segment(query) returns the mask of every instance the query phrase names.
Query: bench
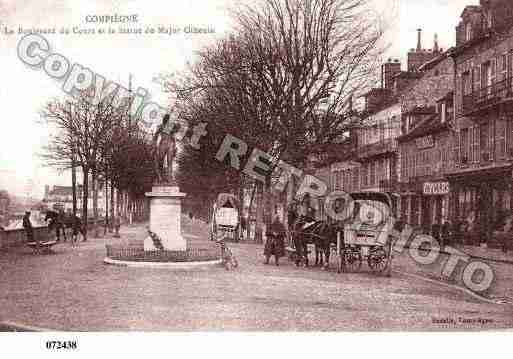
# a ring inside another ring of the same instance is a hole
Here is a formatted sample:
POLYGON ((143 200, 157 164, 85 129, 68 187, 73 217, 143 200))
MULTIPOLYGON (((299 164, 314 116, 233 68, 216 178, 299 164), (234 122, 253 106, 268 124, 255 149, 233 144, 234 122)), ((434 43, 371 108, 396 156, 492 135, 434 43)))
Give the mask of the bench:
POLYGON ((46 241, 42 242, 39 242, 39 249, 36 242, 30 242, 26 243, 29 247, 33 249, 34 253, 38 253, 42 252, 47 253, 51 253, 52 251, 51 247, 55 245, 58 241, 46 241))

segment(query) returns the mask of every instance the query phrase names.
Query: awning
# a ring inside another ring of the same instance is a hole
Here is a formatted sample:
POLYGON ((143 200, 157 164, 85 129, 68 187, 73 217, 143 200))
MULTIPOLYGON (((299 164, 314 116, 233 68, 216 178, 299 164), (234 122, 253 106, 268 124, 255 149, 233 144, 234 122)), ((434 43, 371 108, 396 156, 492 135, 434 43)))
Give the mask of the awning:
POLYGON ((507 179, 511 179, 512 164, 508 164, 498 165, 493 165, 478 167, 474 167, 463 169, 458 170, 451 173, 446 173, 446 177, 450 180, 455 181, 474 180, 478 180, 482 181, 486 177, 492 177, 489 179, 498 180, 504 180, 504 174, 508 173, 507 179))

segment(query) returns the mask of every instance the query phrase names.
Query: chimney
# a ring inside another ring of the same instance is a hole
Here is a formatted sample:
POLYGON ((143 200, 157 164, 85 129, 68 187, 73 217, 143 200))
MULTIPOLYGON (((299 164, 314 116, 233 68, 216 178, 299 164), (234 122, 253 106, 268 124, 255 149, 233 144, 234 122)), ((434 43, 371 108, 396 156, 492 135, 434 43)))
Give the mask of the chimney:
POLYGON ((45 198, 47 198, 49 194, 50 190, 50 186, 49 185, 45 185, 45 198))
POLYGON ((389 59, 386 63, 382 65, 382 88, 384 89, 393 90, 394 84, 394 77, 401 72, 401 64, 399 60, 395 60, 389 59))
POLYGON ((440 51, 438 43, 438 36, 436 32, 434 36, 434 41, 433 52, 438 53, 440 51))
POLYGON ((420 29, 417 29, 418 34, 417 51, 421 51, 422 49, 422 29, 418 28, 420 29))

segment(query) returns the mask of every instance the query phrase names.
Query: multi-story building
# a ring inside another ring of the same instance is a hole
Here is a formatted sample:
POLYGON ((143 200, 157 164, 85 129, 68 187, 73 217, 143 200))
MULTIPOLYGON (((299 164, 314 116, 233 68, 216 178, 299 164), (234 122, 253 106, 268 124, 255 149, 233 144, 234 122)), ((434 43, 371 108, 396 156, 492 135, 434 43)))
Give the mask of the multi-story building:
POLYGON ((453 168, 454 164, 452 153, 453 127, 453 107, 454 67, 448 51, 439 50, 436 37, 433 52, 438 55, 419 66, 417 72, 418 77, 401 96, 400 100, 402 109, 402 135, 398 139, 399 146, 398 177, 399 182, 394 188, 401 196, 401 217, 408 223, 428 229, 434 224, 440 224, 449 218, 450 189, 445 174, 453 168))
POLYGON ((513 210, 512 191, 513 124, 513 2, 509 0, 481 0, 479 6, 467 6, 461 15, 461 20, 456 30, 456 46, 451 54, 454 61, 456 78, 455 85, 455 121, 457 133, 454 150, 456 161, 456 167, 448 176, 453 197, 452 218, 465 218, 475 225, 476 237, 485 242, 489 241, 496 225, 504 212, 513 210))
POLYGON ((450 187, 445 174, 452 169, 454 162, 452 156, 452 131, 453 93, 449 92, 437 101, 437 107, 426 107, 422 112, 418 109, 414 112, 409 112, 407 117, 423 117, 414 128, 398 138, 400 155, 399 192, 401 196, 401 216, 408 223, 415 226, 421 226, 428 230, 435 224, 440 224, 449 219, 450 187))

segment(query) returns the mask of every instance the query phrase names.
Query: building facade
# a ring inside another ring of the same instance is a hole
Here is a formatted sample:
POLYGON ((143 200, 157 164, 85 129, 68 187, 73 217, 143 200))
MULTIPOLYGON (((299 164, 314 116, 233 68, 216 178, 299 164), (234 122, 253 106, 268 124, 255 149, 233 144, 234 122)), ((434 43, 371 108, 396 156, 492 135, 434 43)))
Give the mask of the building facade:
POLYGON ((469 223, 477 241, 491 242, 493 231, 498 227, 502 217, 513 209, 512 192, 513 128, 513 2, 504 0, 480 1, 480 6, 467 6, 461 15, 461 21, 456 30, 457 44, 451 55, 454 61, 456 74, 455 89, 456 126, 457 136, 454 145, 454 152, 456 159, 456 167, 448 176, 454 200, 452 211, 452 217, 464 219, 469 223))
MULTIPOLYGON (((45 194, 42 201, 44 206, 48 209, 57 211, 62 210, 67 213, 71 213, 73 208, 73 201, 72 186, 54 186, 51 188, 47 184, 45 187, 45 194)), ((104 186, 100 186, 98 193, 98 212, 101 217, 105 215, 105 210, 107 206, 106 202, 104 186)), ((82 185, 77 185, 77 209, 80 215, 82 208, 83 201, 82 190, 82 185)), ((88 201, 88 208, 92 214, 93 206, 93 194, 90 190, 88 201)))

